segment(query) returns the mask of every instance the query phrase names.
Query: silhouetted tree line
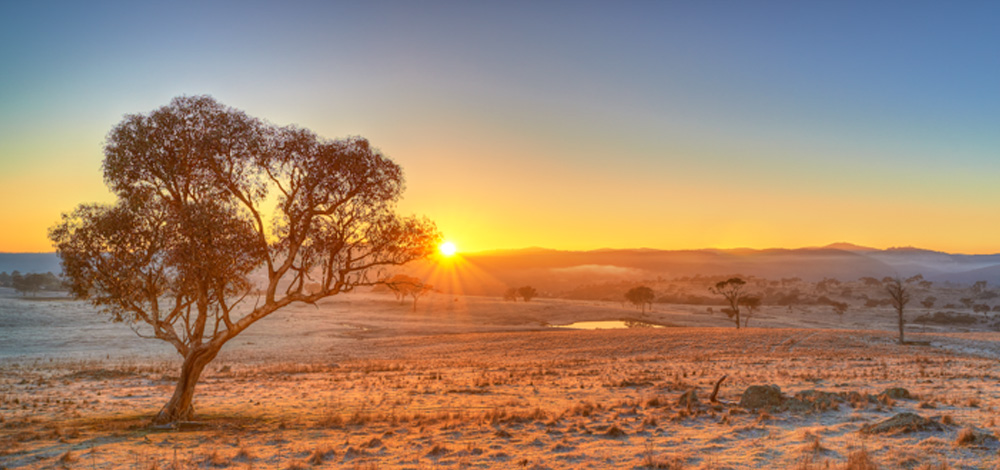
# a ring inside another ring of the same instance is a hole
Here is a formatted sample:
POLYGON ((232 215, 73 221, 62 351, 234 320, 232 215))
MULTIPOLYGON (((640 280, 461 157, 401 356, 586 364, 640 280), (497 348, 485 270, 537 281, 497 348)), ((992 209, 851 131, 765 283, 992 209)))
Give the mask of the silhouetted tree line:
POLYGON ((523 286, 519 288, 509 287, 504 293, 504 300, 509 301, 516 301, 520 297, 526 302, 530 301, 538 295, 538 291, 532 286, 523 286))
POLYGON ((31 273, 23 274, 15 269, 12 273, 0 272, 0 287, 6 287, 15 289, 18 293, 25 295, 29 294, 34 295, 41 291, 62 291, 66 290, 62 280, 52 273, 48 272, 43 274, 39 273, 31 273))

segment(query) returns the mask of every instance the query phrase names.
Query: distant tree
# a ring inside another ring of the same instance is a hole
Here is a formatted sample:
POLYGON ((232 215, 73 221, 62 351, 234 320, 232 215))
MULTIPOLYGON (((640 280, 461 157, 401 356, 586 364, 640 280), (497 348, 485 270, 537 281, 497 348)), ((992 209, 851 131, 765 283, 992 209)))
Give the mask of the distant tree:
POLYGON ((534 287, 528 286, 525 286, 518 288, 517 293, 523 298, 525 302, 529 302, 532 299, 538 295, 537 291, 534 287))
POLYGON ((739 305, 745 309, 744 322, 744 327, 747 327, 750 319, 756 312, 762 304, 762 299, 758 296, 744 296, 739 301, 739 305))
POLYGON ((988 318, 987 314, 991 311, 991 307, 989 305, 985 304, 977 304, 973 306, 973 311, 977 313, 983 313, 984 317, 988 318))
POLYGON ((4 286, 14 288, 15 291, 23 295, 30 294, 33 296, 42 291, 51 291, 66 290, 60 279, 50 272, 44 273, 32 273, 22 274, 18 271, 14 271, 14 275, 8 275, 5 273, 0 273, 0 278, 4 278, 5 281, 4 286))
POLYGON ((49 291, 56 291, 65 290, 66 287, 62 280, 51 272, 48 272, 44 274, 43 273, 41 282, 42 286, 42 290, 49 291))
POLYGON ((859 279, 859 280, 863 282, 865 286, 870 287, 877 287, 881 286, 882 282, 877 279, 873 277, 863 277, 859 279))
POLYGON ((820 292, 825 292, 831 289, 840 285, 840 281, 836 279, 826 278, 816 283, 816 290, 820 292))
POLYGON ((22 295, 30 294, 33 296, 37 294, 43 287, 46 281, 45 274, 29 273, 23 276, 18 273, 18 275, 12 277, 12 286, 16 291, 22 295))
POLYGON ((918 274, 916 275, 908 278, 904 281, 908 284, 914 283, 918 283, 925 280, 922 274, 918 274))
POLYGON ((645 309, 648 304, 650 307, 655 297, 654 291, 650 288, 646 286, 639 286, 631 289, 625 293, 625 298, 632 304, 641 309, 643 314, 645 313, 645 309))
POLYGON ((712 293, 723 296, 725 300, 729 305, 728 309, 722 309, 729 318, 734 320, 737 329, 740 329, 740 301, 746 294, 744 290, 747 282, 737 276, 724 281, 717 282, 714 286, 709 288, 712 293))
POLYGON ((906 305, 910 299, 910 295, 907 288, 899 278, 895 278, 885 284, 885 289, 890 298, 890 302, 896 310, 898 315, 899 343, 904 345, 904 328, 905 326, 904 311, 906 305))
POLYGON ((24 283, 24 277, 18 270, 14 270, 11 274, 10 281, 10 287, 15 289, 15 290, 23 295, 24 292, 19 288, 19 286, 23 287, 24 283))
POLYGON ((919 287, 923 289, 929 289, 933 286, 933 282, 925 280, 924 281, 920 281, 918 284, 919 287))
POLYGON ((518 295, 518 288, 510 287, 504 292, 503 296, 505 301, 509 301, 516 302, 518 295))
POLYGON ((974 299, 970 298, 961 298, 960 301, 965 308, 970 309, 973 307, 974 303, 974 299))
POLYGON ((46 274, 36 273, 30 273, 24 277, 24 282, 27 292, 33 296, 46 288, 48 281, 46 274))
POLYGON ((885 285, 893 282, 898 279, 892 277, 886 276, 885 278, 884 276, 880 282, 882 285, 885 285))
POLYGON ((6 272, 0 272, 0 287, 12 287, 11 280, 11 275, 6 272))
POLYGON ((937 298, 933 296, 929 296, 925 298, 920 302, 924 308, 929 309, 933 308, 937 300, 937 298))
POLYGON ((402 274, 397 274, 383 282, 386 287, 396 295, 396 298, 401 301, 407 297, 412 298, 412 310, 416 311, 417 300, 428 293, 433 292, 433 287, 422 282, 419 278, 402 274))
POLYGON ((979 280, 981 281, 976 281, 972 286, 971 288, 973 292, 973 293, 978 294, 982 293, 986 288, 987 286, 987 281, 983 280, 979 280))
POLYGON ((127 115, 105 138, 104 180, 117 198, 114 204, 83 204, 49 230, 73 296, 91 301, 117 321, 127 322, 141 336, 160 339, 172 345, 183 359, 172 397, 152 420, 159 425, 192 419, 194 389, 205 367, 215 359, 223 346, 255 323, 292 304, 309 304, 363 286, 374 286, 387 268, 436 253, 440 237, 433 224, 424 219, 399 217, 395 209, 404 187, 402 169, 361 137, 330 141, 302 128, 274 126, 216 102, 212 97, 180 97, 151 113, 127 115), (311 278, 319 285, 307 291, 311 278), (242 303, 256 293, 257 301, 242 303))
POLYGON ((836 301, 832 301, 828 304, 833 308, 835 314, 842 316, 847 312, 849 305, 845 302, 836 301))

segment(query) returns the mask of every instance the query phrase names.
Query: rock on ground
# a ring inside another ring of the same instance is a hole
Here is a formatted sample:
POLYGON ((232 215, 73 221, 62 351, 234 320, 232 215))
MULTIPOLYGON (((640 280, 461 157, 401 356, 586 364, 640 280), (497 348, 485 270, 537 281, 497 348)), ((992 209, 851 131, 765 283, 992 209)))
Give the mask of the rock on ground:
POLYGON ((744 392, 740 400, 740 406, 744 408, 752 410, 763 409, 773 409, 781 406, 785 398, 782 394, 780 388, 776 385, 756 385, 748 387, 744 392))
POLYGON ((863 427, 860 432, 864 434, 896 434, 923 431, 941 431, 945 429, 941 424, 933 420, 922 417, 914 413, 904 412, 877 423, 870 424, 863 427))

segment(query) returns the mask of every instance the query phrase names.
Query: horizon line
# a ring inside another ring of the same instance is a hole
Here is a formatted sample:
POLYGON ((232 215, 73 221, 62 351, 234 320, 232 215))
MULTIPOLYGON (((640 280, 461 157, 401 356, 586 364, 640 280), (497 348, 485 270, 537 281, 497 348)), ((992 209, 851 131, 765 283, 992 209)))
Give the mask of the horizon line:
MULTIPOLYGON (((615 247, 605 246, 597 248, 573 249, 566 249, 552 248, 535 245, 516 248, 496 248, 472 251, 459 251, 458 255, 471 255, 501 252, 510 252, 538 250, 561 252, 584 252, 611 251, 637 251, 641 250, 673 252, 684 251, 761 251, 786 250, 790 251, 816 249, 838 249, 844 251, 853 251, 848 249, 835 247, 838 245, 849 245, 859 249, 856 251, 876 251, 880 252, 898 250, 928 251, 952 255, 965 255, 969 256, 984 255, 999 255, 1000 251, 974 253, 962 252, 953 252, 907 245, 903 246, 875 247, 847 242, 835 242, 824 245, 792 247, 778 247, 756 248, 746 246, 728 247, 674 248, 657 248, 645 246, 637 247, 615 247)), ((54 251, 0 251, 0 254, 24 255, 39 254, 37 255, 55 254, 54 251)))

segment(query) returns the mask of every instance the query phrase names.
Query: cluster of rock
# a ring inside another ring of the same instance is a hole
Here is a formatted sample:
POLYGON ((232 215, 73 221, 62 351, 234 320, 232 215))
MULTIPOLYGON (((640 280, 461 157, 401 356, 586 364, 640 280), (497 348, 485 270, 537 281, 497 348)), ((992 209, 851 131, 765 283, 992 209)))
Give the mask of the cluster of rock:
POLYGON ((799 392, 791 397, 785 396, 777 385, 755 385, 747 388, 741 397, 739 405, 744 408, 751 410, 765 410, 769 412, 808 412, 834 410, 838 409, 840 404, 848 403, 855 407, 863 403, 873 403, 884 402, 888 399, 912 399, 907 389, 897 388, 891 388, 878 395, 863 395, 857 391, 843 392, 830 392, 815 390, 807 390, 799 392))
MULTIPOLYGON (((834 410, 841 404, 847 403, 854 407, 864 403, 888 403, 894 400, 910 400, 914 398, 907 389, 896 387, 887 389, 878 395, 864 394, 855 391, 845 392, 829 392, 814 390, 801 391, 790 397, 783 394, 777 385, 755 385, 747 388, 741 396, 739 406, 752 411, 783 412, 801 413, 834 410)), ((863 434, 898 434, 916 432, 926 432, 945 431, 945 425, 933 419, 927 418, 911 412, 903 412, 881 421, 863 426, 859 431, 863 434)), ((997 442, 993 434, 967 427, 959 436, 959 445, 994 446, 997 442)))

